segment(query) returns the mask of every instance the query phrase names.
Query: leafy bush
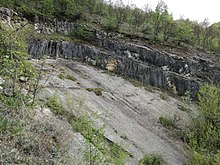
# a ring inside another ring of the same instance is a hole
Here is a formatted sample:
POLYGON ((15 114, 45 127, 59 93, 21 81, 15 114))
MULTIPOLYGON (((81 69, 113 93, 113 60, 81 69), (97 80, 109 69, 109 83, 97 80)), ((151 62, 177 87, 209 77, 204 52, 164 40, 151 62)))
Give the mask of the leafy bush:
POLYGON ((95 34, 91 27, 90 27, 86 25, 78 25, 75 30, 71 33, 72 36, 82 39, 89 41, 94 40, 95 38, 95 34))
POLYGON ((62 115, 63 109, 63 108, 58 99, 58 96, 54 95, 54 96, 49 98, 45 104, 48 108, 50 108, 51 111, 57 115, 62 115))
POLYGON ((102 96, 103 89, 101 88, 87 88, 86 90, 90 92, 94 92, 97 96, 102 96))
POLYGON ((118 21, 116 17, 112 16, 106 16, 108 17, 104 17, 102 21, 102 26, 107 30, 112 30, 113 31, 118 29, 119 22, 118 21))
POLYGON ((161 123, 164 127, 169 128, 176 128, 176 126, 177 122, 181 120, 180 116, 178 114, 174 114, 174 116, 173 117, 169 116, 160 116, 159 119, 159 123, 161 123))
POLYGON ((202 86, 198 95, 198 115, 192 118, 192 124, 191 128, 188 129, 186 133, 186 140, 191 148, 192 152, 191 164, 195 164, 198 162, 210 162, 204 164, 210 164, 211 161, 215 164, 219 164, 220 162, 220 127, 220 89, 212 85, 207 85, 207 84, 203 86, 202 86))
POLYGON ((162 165, 164 161, 163 160, 160 155, 155 154, 151 154, 149 155, 145 155, 143 159, 140 160, 139 164, 142 165, 162 165))

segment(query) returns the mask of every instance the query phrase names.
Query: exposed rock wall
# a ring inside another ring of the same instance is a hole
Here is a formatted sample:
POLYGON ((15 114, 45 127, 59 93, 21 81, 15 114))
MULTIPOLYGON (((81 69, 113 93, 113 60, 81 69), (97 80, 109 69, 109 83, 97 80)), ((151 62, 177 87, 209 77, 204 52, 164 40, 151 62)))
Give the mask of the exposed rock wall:
POLYGON ((219 84, 220 80, 220 68, 215 65, 214 62, 212 62, 208 60, 196 57, 183 57, 172 54, 169 54, 165 52, 161 52, 155 49, 142 46, 129 43, 127 44, 109 40, 105 39, 107 40, 99 40, 98 45, 99 46, 113 52, 122 56, 126 56, 131 59, 140 61, 141 62, 148 64, 146 65, 151 65, 162 68, 164 70, 176 73, 187 78, 193 78, 200 79, 200 81, 208 82, 210 83, 219 84))
POLYGON ((133 78, 146 84, 150 84, 150 85, 164 89, 173 90, 177 90, 178 94, 183 95, 187 91, 195 92, 198 91, 198 83, 201 81, 191 76, 189 68, 185 65, 190 65, 182 59, 175 56, 174 57, 166 55, 165 56, 159 52, 148 48, 132 45, 120 43, 108 42, 110 43, 103 42, 103 44, 98 47, 84 44, 69 42, 61 41, 33 40, 30 44, 29 48, 29 52, 33 58, 38 58, 43 55, 47 55, 56 58, 58 57, 70 59, 77 59, 91 64, 103 69, 105 69, 107 64, 109 60, 115 59, 116 61, 115 73, 133 78), (182 68, 184 74, 180 74, 177 72, 182 68), (190 74, 190 76, 186 76, 186 74, 190 74), (107 49, 106 52, 103 48, 107 49))
MULTIPOLYGON (((199 83, 203 82, 207 82, 216 84, 220 84, 220 68, 216 66, 213 62, 199 58, 190 58, 182 57, 171 54, 165 52, 161 52, 155 49, 121 41, 110 40, 118 35, 114 34, 109 36, 106 32, 96 31, 96 39, 93 46, 80 43, 67 42, 63 41, 31 40, 29 47, 29 52, 33 58, 37 58, 43 55, 48 55, 55 58, 59 57, 71 59, 77 59, 91 64, 104 69, 112 70, 119 74, 134 78, 146 84, 149 84, 161 88, 170 90, 174 92, 177 90, 178 94, 183 95, 187 90, 195 94, 198 90, 199 83), (114 60, 116 66, 112 65, 107 67, 109 60, 114 60)), ((55 33, 67 34, 75 29, 76 27, 75 23, 64 21, 53 20, 44 22, 43 23, 37 17, 34 22, 36 32, 48 34, 55 33)), ((1 20, 10 27, 18 26, 19 27, 29 22, 25 18, 19 17, 19 14, 7 8, 1 7, 0 10, 0 20, 1 20)))
POLYGON ((34 24, 35 30, 39 33, 47 34, 58 33, 65 34, 65 35, 73 31, 76 27, 75 23, 70 22, 66 21, 60 21, 56 20, 56 19, 45 22, 42 22, 37 19, 36 19, 34 24))

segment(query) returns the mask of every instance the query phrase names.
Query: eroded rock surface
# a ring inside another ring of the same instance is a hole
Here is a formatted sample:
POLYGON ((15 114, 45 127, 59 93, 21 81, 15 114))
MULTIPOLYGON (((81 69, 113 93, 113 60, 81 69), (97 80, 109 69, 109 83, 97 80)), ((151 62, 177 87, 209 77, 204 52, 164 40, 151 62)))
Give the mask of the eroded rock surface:
MULTIPOLYGON (((131 165, 138 164, 138 161, 143 158, 145 154, 155 153, 161 155, 168 165, 182 165, 186 160, 186 158, 181 141, 169 135, 166 130, 158 122, 158 118, 162 115, 167 114, 171 116, 177 113, 180 115, 182 120, 178 124, 183 125, 187 123, 186 118, 187 114, 177 108, 177 103, 178 101, 170 97, 166 100, 161 99, 159 92, 155 91, 150 92, 143 89, 145 88, 135 87, 130 83, 122 78, 114 75, 110 75, 102 71, 86 65, 77 62, 73 62, 65 60, 53 60, 49 63, 56 67, 53 71, 43 90, 40 94, 40 98, 52 97, 54 94, 58 96, 64 106, 68 107, 70 111, 76 115, 96 112, 100 117, 95 125, 99 127, 106 123, 105 132, 106 138, 118 144, 133 157, 128 158, 126 163, 131 165), (60 79, 58 75, 62 72, 75 77, 77 81, 72 81, 68 79, 60 79), (89 88, 99 88, 103 89, 102 95, 98 95, 85 89, 89 88), (77 102, 82 101, 82 104, 79 108, 77 102), (72 103, 67 103, 67 100, 72 100, 72 103)), ((46 75, 44 79, 48 79, 46 75)))

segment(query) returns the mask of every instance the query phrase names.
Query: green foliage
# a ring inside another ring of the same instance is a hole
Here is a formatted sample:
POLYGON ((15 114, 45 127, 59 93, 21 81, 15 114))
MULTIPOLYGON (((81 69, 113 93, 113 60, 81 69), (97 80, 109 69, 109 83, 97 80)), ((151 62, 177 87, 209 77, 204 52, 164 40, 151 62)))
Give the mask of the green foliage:
POLYGON ((4 103, 4 106, 15 109, 19 109, 24 106, 28 106, 29 105, 28 102, 30 99, 30 97, 28 96, 23 95, 19 90, 18 92, 14 92, 14 94, 10 97, 3 95, 5 94, 0 94, 0 100, 3 105, 4 103))
POLYGON ((71 33, 71 35, 80 39, 83 39, 89 41, 93 40, 95 38, 95 34, 91 27, 87 25, 78 24, 76 29, 71 33))
POLYGON ((132 15, 130 22, 133 27, 134 27, 135 31, 139 31, 139 30, 141 26, 145 21, 145 16, 144 11, 138 8, 135 8, 134 10, 133 8, 132 15))
POLYGON ((140 160, 139 164, 142 165, 162 165, 164 161, 163 160, 160 155, 155 154, 151 154, 149 155, 145 155, 143 159, 140 160))
POLYGON ((177 21, 177 25, 175 37, 179 44, 182 42, 186 43, 190 43, 193 35, 192 34, 192 29, 190 25, 190 22, 187 20, 181 19, 177 21))
POLYGON ((3 88, 7 90, 9 94, 8 93, 8 97, 4 95, 0 95, 0 99, 5 106, 10 107, 15 109, 19 109, 22 106, 27 105, 31 98, 29 91, 27 95, 22 93, 22 89, 24 89, 25 85, 29 85, 29 81, 35 77, 35 69, 27 60, 28 56, 27 51, 27 47, 26 40, 29 32, 29 28, 28 27, 22 28, 24 27, 14 27, 18 29, 12 29, 0 22, 0 30, 1 28, 0 35, 0 75, 5 81, 3 88), (21 82, 20 79, 22 77, 27 77, 27 82, 21 82))
POLYGON ((43 0, 41 1, 42 9, 42 13, 46 14, 47 15, 51 15, 55 12, 55 8, 54 5, 53 0, 43 0))
POLYGON ((18 29, 18 31, 8 28, 7 26, 2 23, 0 23, 0 30, 1 28, 0 35, 0 75, 4 76, 6 79, 11 78, 9 79, 13 78, 15 80, 13 81, 18 81, 19 76, 33 76, 32 72, 34 71, 33 67, 26 62, 27 54, 27 46, 26 41, 27 33, 28 29, 18 29))
POLYGON ((164 92, 160 94, 160 98, 164 100, 168 100, 169 99, 169 95, 166 93, 164 92))
POLYGON ((101 23, 103 27, 107 30, 109 30, 113 31, 118 29, 119 22, 118 21, 116 17, 114 16, 108 16, 103 18, 101 23))
POLYGON ((191 164, 195 164, 201 162, 207 162, 207 163, 204 164, 209 164, 208 162, 213 162, 215 164, 219 164, 220 138, 220 111, 219 107, 220 103, 220 89, 212 85, 206 85, 202 86, 198 95, 198 115, 192 119, 192 127, 187 130, 186 142, 187 141, 191 149, 193 154, 192 155, 191 164))
POLYGON ((73 127, 80 132, 86 138, 87 142, 87 149, 84 156, 85 156, 85 160, 93 164, 102 164, 105 159, 109 162, 112 162, 117 165, 125 164, 126 159, 128 155, 127 154, 124 150, 122 150, 120 146, 115 143, 108 142, 104 135, 104 126, 98 129, 94 129, 95 120, 96 120, 100 117, 96 114, 98 113, 94 113, 90 116, 87 114, 80 118, 75 121, 77 122, 72 122, 73 127))
POLYGON ((103 89, 101 88, 87 88, 86 90, 90 92, 94 92, 97 96, 102 96, 103 89))
POLYGON ((58 96, 54 95, 53 97, 49 98, 45 104, 49 109, 50 107, 50 109, 54 114, 58 115, 62 115, 63 109, 63 107, 60 103, 58 99, 58 96))
MULTIPOLYGON (((1 6, 6 6, 23 13, 25 17, 32 21, 34 21, 36 15, 42 20, 46 20, 56 18, 60 20, 69 20, 67 21, 83 20, 88 23, 89 19, 87 18, 95 17, 95 26, 100 25, 106 30, 113 30, 121 31, 128 34, 128 29, 131 34, 143 32, 148 35, 157 42, 168 43, 175 46, 193 45, 206 50, 216 51, 220 51, 220 27, 218 22, 210 25, 208 19, 206 19, 200 23, 181 18, 175 21, 169 12, 168 7, 165 2, 159 1, 155 9, 153 10, 148 7, 144 11, 134 6, 125 5, 122 0, 112 1, 106 2, 102 0, 94 0, 90 1, 86 0, 43 0, 39 1, 31 0, 28 1, 24 0, 15 1, 11 0, 6 1, 4 0, 0 0, 1 6)), ((86 40, 94 37, 89 28, 80 27, 72 34, 78 37, 86 40)))
POLYGON ((48 163, 52 164, 56 163, 61 162, 60 151, 58 139, 59 136, 51 124, 47 123, 42 123, 34 119, 34 115, 32 111, 28 110, 23 107, 19 109, 12 109, 4 106, 0 100, 0 139, 1 143, 0 147, 1 155, 0 164, 48 164, 48 163))
POLYGON ((178 114, 174 114, 174 116, 173 117, 169 116, 160 116, 159 119, 159 123, 161 123, 164 127, 169 128, 177 128, 176 124, 181 120, 180 116, 178 114))

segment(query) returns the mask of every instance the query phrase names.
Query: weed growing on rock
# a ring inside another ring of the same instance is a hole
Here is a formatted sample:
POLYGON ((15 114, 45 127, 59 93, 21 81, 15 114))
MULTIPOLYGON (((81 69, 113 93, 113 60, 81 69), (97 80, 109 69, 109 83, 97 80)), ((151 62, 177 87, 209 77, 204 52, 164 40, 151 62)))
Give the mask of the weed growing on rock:
POLYGON ((139 164, 142 165, 162 165, 164 162, 161 156, 156 154, 148 154, 150 155, 145 155, 143 159, 140 160, 139 164))
POLYGON ((164 127, 172 129, 175 128, 177 128, 177 121, 178 123, 181 119, 179 115, 178 114, 174 114, 174 116, 173 117, 169 116, 160 116, 159 119, 159 123, 161 123, 164 127))
POLYGON ((76 81, 77 79, 73 76, 69 74, 66 74, 62 72, 63 73, 60 73, 58 77, 63 80, 63 79, 67 79, 72 81, 76 81))
POLYGON ((86 88, 86 90, 90 92, 94 92, 97 96, 102 96, 103 89, 101 88, 86 88))

